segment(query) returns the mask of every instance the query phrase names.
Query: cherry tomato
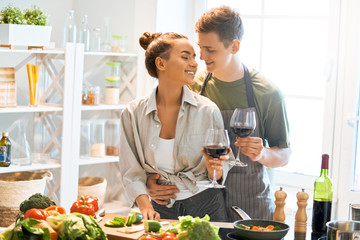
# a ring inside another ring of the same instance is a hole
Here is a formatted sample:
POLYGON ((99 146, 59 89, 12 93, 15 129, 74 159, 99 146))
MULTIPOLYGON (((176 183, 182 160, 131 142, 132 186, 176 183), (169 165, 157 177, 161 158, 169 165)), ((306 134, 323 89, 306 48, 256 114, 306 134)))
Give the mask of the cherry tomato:
POLYGON ((172 232, 167 232, 169 231, 165 232, 162 234, 161 235, 163 238, 164 240, 164 237, 168 236, 172 237, 176 237, 176 235, 172 232))
POLYGON ((152 234, 147 234, 142 236, 138 239, 141 240, 161 240, 162 238, 152 234))
POLYGON ((177 240, 176 236, 172 236, 168 235, 164 237, 163 236, 162 240, 177 240))
POLYGON ((23 220, 24 219, 30 218, 38 220, 47 220, 45 219, 49 216, 48 214, 45 210, 41 209, 32 208, 32 209, 27 210, 24 215, 24 216, 23 220))
POLYGON ((53 205, 55 206, 51 206, 45 209, 44 208, 45 212, 47 212, 49 216, 56 216, 62 214, 66 214, 66 210, 62 207, 61 206, 57 206, 53 205))

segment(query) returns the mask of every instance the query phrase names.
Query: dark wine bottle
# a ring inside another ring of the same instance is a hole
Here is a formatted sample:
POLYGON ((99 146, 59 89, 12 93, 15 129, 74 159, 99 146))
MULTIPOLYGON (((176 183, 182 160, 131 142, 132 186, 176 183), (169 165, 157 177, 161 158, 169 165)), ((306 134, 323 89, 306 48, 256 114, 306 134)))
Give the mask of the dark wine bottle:
POLYGON ((3 132, 2 134, 2 138, 0 140, 0 167, 6 167, 10 166, 11 162, 11 143, 7 136, 8 136, 8 134, 7 132, 3 132))
POLYGON ((333 183, 331 179, 328 175, 329 167, 329 154, 323 154, 322 157, 321 174, 316 180, 314 184, 314 200, 313 204, 312 227, 312 232, 317 233, 326 233, 326 224, 331 218, 331 214, 333 191, 333 183))

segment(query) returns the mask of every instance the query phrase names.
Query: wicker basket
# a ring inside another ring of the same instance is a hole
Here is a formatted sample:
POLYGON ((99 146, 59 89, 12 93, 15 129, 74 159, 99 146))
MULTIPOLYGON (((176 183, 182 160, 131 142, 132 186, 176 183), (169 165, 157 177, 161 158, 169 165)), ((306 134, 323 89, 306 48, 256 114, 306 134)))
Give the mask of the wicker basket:
POLYGON ((103 208, 102 207, 104 203, 105 195, 106 191, 107 183, 106 179, 101 177, 81 177, 80 179, 79 177, 78 197, 84 196, 85 195, 89 195, 98 199, 99 208, 103 208))
POLYGON ((42 171, 28 172, 23 172, 8 173, 0 174, 0 227, 6 227, 12 224, 16 219, 16 217, 19 212, 19 207, 22 201, 27 200, 32 194, 39 193, 44 194, 45 189, 46 185, 46 181, 52 179, 52 173, 48 171, 42 171))

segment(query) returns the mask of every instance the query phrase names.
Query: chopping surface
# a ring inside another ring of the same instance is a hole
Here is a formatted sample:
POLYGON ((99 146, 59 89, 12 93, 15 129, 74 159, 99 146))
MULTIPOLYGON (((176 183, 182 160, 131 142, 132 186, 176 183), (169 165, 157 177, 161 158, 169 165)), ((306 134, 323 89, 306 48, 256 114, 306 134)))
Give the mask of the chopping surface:
MULTIPOLYGON (((139 238, 143 233, 144 235, 144 230, 138 231, 139 232, 129 233, 119 232, 119 229, 123 229, 126 227, 118 228, 113 228, 104 226, 105 222, 109 220, 113 220, 114 217, 119 215, 117 215, 108 213, 106 213, 103 219, 99 223, 102 228, 107 234, 109 240, 135 240, 139 238)), ((228 229, 233 232, 233 225, 232 223, 218 222, 212 222, 210 223, 214 225, 224 229, 228 229)), ((135 228, 138 228, 144 224, 142 223, 138 224, 135 224, 131 227, 135 228)), ((159 222, 175 222, 178 220, 171 220, 165 219, 167 220, 162 220, 159 222)), ((225 237, 228 232, 229 231, 224 231, 224 235, 225 237)), ((221 234, 223 230, 221 228, 219 234, 221 234)), ((120 217, 127 218, 124 216, 118 216, 120 217)))

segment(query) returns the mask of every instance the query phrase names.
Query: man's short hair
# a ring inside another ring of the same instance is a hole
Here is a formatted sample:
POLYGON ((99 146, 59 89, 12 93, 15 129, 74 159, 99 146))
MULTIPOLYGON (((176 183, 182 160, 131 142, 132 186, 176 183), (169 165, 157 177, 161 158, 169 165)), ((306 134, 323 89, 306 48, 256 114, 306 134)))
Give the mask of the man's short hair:
POLYGON ((196 23, 195 27, 196 33, 205 33, 214 32, 218 35, 221 42, 223 42, 225 47, 228 47, 230 43, 231 43, 235 40, 241 41, 244 33, 244 30, 242 20, 238 11, 227 6, 224 5, 219 7, 213 8, 207 11, 200 17, 196 23))

